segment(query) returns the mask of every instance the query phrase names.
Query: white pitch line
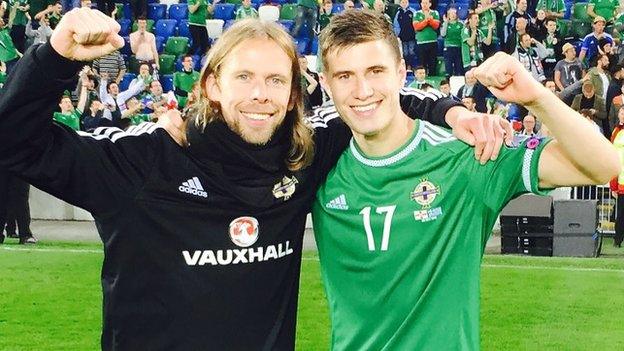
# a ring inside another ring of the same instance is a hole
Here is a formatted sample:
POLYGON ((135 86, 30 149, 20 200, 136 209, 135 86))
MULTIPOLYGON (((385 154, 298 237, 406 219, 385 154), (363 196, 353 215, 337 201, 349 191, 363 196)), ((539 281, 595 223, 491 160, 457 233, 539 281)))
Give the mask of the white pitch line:
MULTIPOLYGON (((481 267, 488 268, 505 268, 518 269, 541 270, 559 270, 568 271, 591 272, 605 272, 620 273, 624 273, 624 270, 620 269, 596 268, 570 267, 559 267, 537 266, 527 266, 515 265, 493 264, 482 264, 481 267)), ((319 261, 319 258, 305 258, 304 256, 303 261, 319 261)))
POLYGON ((0 246, 0 250, 15 251, 22 251, 26 252, 30 251, 41 252, 59 252, 80 253, 103 253, 103 250, 80 249, 62 249, 40 248, 18 248, 6 246, 0 246))

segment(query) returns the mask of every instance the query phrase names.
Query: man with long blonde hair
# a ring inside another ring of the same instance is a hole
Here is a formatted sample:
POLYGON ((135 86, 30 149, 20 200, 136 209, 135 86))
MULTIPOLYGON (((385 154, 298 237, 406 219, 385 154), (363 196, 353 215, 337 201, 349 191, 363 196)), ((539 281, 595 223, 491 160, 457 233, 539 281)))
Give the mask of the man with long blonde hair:
MULTIPOLYGON (((201 75, 201 98, 189 113, 184 133, 186 144, 182 149, 160 126, 148 123, 124 131, 113 128, 98 129, 92 134, 78 134, 51 121, 51 113, 60 93, 69 86, 84 63, 123 46, 118 23, 99 12, 84 8, 66 13, 51 38, 50 43, 32 48, 9 78, 0 102, 0 164, 45 191, 93 213, 104 247, 105 257, 102 270, 103 304, 102 350, 292 350, 294 346, 302 241, 306 217, 319 186, 347 145, 352 133, 330 110, 316 115, 311 127, 303 121, 300 76, 295 47, 289 35, 276 24, 250 20, 234 24, 213 47, 201 75), (27 83, 45 79, 49 84, 44 88, 27 83)), ((494 122, 474 115, 460 116, 464 110, 448 100, 412 97, 408 104, 423 115, 440 114, 465 127, 463 133, 475 128, 480 134, 473 138, 482 145, 480 155, 489 158, 497 140, 502 142, 500 125, 493 129, 494 122)))

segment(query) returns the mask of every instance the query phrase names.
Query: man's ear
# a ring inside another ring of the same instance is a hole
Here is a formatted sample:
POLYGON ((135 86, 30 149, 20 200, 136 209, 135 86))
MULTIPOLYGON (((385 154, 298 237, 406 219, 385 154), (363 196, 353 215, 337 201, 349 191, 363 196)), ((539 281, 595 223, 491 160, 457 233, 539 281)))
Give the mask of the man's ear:
POLYGON ((208 99, 216 102, 220 102, 221 95, 221 91, 219 86, 218 81, 214 74, 210 74, 206 79, 205 85, 201 88, 204 90, 205 95, 208 99))
POLYGON ((333 99, 329 85, 328 81, 327 81, 324 73, 320 71, 319 76, 319 80, 322 87, 325 91, 331 100, 332 99, 333 99))

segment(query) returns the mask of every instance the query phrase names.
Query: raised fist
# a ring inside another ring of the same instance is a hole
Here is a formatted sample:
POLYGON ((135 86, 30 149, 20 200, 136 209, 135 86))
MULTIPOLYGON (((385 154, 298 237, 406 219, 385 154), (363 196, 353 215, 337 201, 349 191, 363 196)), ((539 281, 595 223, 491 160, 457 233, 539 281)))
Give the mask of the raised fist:
POLYGON ((99 11, 88 8, 77 8, 70 11, 64 15, 54 31, 50 39, 50 43, 55 51, 65 58, 76 61, 90 61, 110 53, 124 46, 124 40, 118 33, 120 29, 120 25, 113 19, 105 15, 99 11))

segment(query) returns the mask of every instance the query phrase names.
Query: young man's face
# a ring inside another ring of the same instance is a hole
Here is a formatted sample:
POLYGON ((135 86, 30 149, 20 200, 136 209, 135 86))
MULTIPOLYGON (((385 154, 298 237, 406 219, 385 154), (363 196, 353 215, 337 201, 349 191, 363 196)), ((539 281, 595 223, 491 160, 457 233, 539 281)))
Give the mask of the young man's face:
POLYGON ((223 116, 228 126, 248 143, 257 144, 266 144, 283 121, 287 112, 293 109, 294 101, 291 97, 291 91, 293 75, 293 63, 287 54, 274 41, 267 39, 251 39, 239 45, 229 53, 222 65, 221 71, 218 77, 212 76, 208 77, 205 88, 209 99, 220 104, 223 116))
POLYGON ((576 56, 576 49, 572 48, 571 48, 567 50, 566 49, 565 56, 567 60, 573 60, 576 56))
POLYGON ((455 8, 452 8, 447 11, 447 17, 449 21, 453 21, 457 19, 457 12, 455 8))
POLYGON ((144 77, 148 76, 150 74, 149 71, 149 66, 145 64, 142 64, 140 67, 139 74, 144 77))
POLYGON ((462 98, 462 103, 469 111, 473 111, 474 113, 476 105, 473 98, 467 97, 466 98, 462 98))
POLYGON ((407 0, 400 0, 399 4, 402 9, 406 9, 408 7, 409 3, 409 1, 407 0))
POLYGON ((544 83, 545 87, 552 91, 554 93, 556 90, 556 85, 554 81, 549 80, 544 83))
POLYGON ((527 0, 519 0, 517 4, 517 8, 519 12, 525 12, 527 8, 527 0))
POLYGON ((531 45, 531 36, 529 35, 523 35, 521 39, 521 44, 524 49, 529 48, 531 45))
POLYGON ((415 79, 418 81, 424 81, 426 78, 426 71, 424 68, 420 68, 415 71, 415 79))
POLYGON ((151 82, 150 87, 150 93, 154 96, 161 96, 163 93, 162 85, 161 84, 158 80, 155 80, 151 82))
POLYGON ((326 1, 323 3, 323 7, 325 11, 325 13, 330 14, 333 8, 333 3, 330 1, 326 1))
POLYGON ((251 5, 251 0, 243 0, 242 3, 242 4, 244 7, 245 8, 249 8, 251 5))
POLYGON ((441 92, 446 95, 450 95, 450 91, 451 89, 449 84, 443 84, 441 85, 440 86, 440 92, 441 92))
POLYGON ((59 104, 62 113, 67 113, 73 111, 74 109, 70 98, 66 97, 65 97, 63 98, 62 98, 59 104))
POLYGON ((322 75, 321 79, 325 87, 330 91, 337 109, 343 119, 353 132, 365 136, 374 136, 389 129, 394 121, 400 121, 398 117, 400 112, 399 98, 399 92, 405 81, 406 71, 403 61, 397 62, 395 55, 389 44, 381 40, 377 40, 359 44, 337 51, 330 51, 325 60, 326 70, 322 75), (353 60, 354 57, 366 57, 366 60, 353 60))
POLYGON ((183 69, 186 71, 191 71, 193 68, 193 58, 191 57, 185 57, 183 60, 182 65, 183 63, 183 69))
POLYGON ((421 6, 422 10, 430 10, 431 6, 431 1, 429 0, 421 0, 421 6))
POLYGON ((115 83, 111 84, 110 83, 109 90, 109 94, 115 96, 119 94, 119 86, 115 83))
POLYGON ((605 24, 604 22, 600 21, 599 21, 593 24, 593 26, 594 32, 597 34, 601 34, 604 32, 605 24))
POLYGON ((555 33, 556 29, 556 22, 551 20, 546 23, 546 28, 549 34, 550 33, 555 33))
POLYGON ((146 31, 147 23, 147 21, 145 20, 138 20, 137 24, 138 28, 139 31, 144 32, 146 31))

